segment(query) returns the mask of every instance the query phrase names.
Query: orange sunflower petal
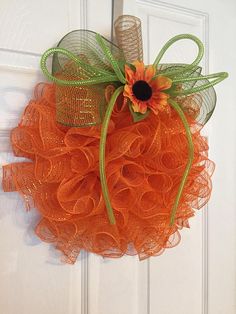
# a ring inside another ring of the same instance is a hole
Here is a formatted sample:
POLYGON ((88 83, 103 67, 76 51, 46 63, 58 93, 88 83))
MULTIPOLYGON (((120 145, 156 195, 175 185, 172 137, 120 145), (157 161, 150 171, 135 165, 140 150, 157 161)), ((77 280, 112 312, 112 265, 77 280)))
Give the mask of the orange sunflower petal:
POLYGON ((156 71, 154 66, 152 65, 151 65, 147 67, 145 72, 145 76, 144 77, 146 82, 149 83, 154 76, 156 71))
POLYGON ((167 102, 168 97, 169 99, 169 95, 163 92, 155 92, 152 97, 152 99, 158 102, 162 101, 166 101, 167 102))
POLYGON ((134 112, 138 112, 143 114, 146 113, 147 109, 147 103, 141 102, 137 103, 139 102, 134 102, 132 103, 132 107, 134 111, 134 112))
POLYGON ((154 106, 150 106, 151 111, 156 115, 158 115, 159 110, 160 109, 154 106))
POLYGON ((134 76, 135 74, 133 70, 127 65, 125 65, 125 74, 126 80, 128 83, 133 84, 134 82, 134 76))
POLYGON ((143 80, 144 78, 144 74, 145 68, 144 63, 139 61, 136 61, 133 63, 136 69, 135 75, 135 79, 138 80, 143 80))
POLYGON ((126 84, 124 87, 124 90, 123 95, 126 97, 130 97, 132 94, 132 87, 130 85, 126 84))
POLYGON ((155 115, 158 115, 159 111, 163 111, 168 107, 166 103, 165 105, 155 102, 151 102, 148 107, 150 108, 155 115))
POLYGON ((146 103, 142 103, 141 105, 140 103, 140 113, 145 114, 147 110, 147 104, 146 103))
POLYGON ((167 77, 163 76, 159 76, 154 80, 150 83, 150 84, 154 90, 154 91, 156 90, 158 91, 165 90, 171 87, 172 83, 172 80, 167 77))
POLYGON ((148 107, 153 111, 153 113, 157 115, 158 113, 158 111, 165 111, 169 112, 170 107, 169 109, 168 101, 169 95, 166 94, 161 92, 156 92, 148 103, 148 107))

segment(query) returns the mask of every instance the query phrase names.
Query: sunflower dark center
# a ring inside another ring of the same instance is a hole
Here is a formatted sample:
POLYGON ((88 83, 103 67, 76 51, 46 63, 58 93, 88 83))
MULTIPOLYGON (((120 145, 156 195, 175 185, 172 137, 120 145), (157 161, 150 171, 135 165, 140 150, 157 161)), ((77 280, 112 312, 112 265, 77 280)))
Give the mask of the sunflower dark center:
POLYGON ((134 95, 137 99, 142 101, 146 101, 150 99, 152 95, 152 89, 149 84, 146 81, 142 80, 138 80, 140 81, 136 81, 133 86, 132 89, 134 95))

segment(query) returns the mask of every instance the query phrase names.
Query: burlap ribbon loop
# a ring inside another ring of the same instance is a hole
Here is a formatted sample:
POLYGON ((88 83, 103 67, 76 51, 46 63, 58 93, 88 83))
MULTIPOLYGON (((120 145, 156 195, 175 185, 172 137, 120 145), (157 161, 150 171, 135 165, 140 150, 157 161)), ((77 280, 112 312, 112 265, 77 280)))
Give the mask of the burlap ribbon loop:
POLYGON ((143 59, 143 45, 142 36, 141 23, 140 19, 134 16, 128 15, 122 15, 117 18, 114 24, 115 33, 117 42, 119 47, 123 50, 125 57, 126 61, 131 63, 137 60, 142 61, 143 59))

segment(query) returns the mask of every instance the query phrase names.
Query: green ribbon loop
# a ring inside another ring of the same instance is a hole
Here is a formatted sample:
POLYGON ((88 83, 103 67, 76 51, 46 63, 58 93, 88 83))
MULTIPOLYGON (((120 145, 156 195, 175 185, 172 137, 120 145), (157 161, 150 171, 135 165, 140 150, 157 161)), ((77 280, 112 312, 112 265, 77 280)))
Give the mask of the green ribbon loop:
POLYGON ((186 72, 187 72, 196 68, 202 59, 204 52, 204 48, 203 44, 196 36, 189 34, 182 34, 175 36, 168 41, 166 43, 160 51, 155 60, 153 64, 156 68, 159 64, 163 56, 169 48, 171 46, 175 43, 180 40, 187 39, 191 40, 198 45, 198 52, 197 56, 194 61, 190 64, 185 66, 184 69, 169 72, 165 72, 165 76, 171 76, 169 77, 175 76, 182 75, 186 72))
POLYGON ((91 85, 110 82, 114 82, 118 81, 118 79, 116 75, 112 75, 111 73, 104 70, 99 69, 84 62, 78 57, 68 50, 67 50, 63 48, 51 48, 46 51, 42 56, 41 61, 41 68, 45 76, 50 80, 55 83, 59 85, 70 86, 76 86, 91 85), (53 75, 48 71, 46 63, 48 58, 55 53, 59 53, 67 57, 87 72, 92 73, 92 77, 88 79, 84 80, 66 80, 60 79, 53 75))

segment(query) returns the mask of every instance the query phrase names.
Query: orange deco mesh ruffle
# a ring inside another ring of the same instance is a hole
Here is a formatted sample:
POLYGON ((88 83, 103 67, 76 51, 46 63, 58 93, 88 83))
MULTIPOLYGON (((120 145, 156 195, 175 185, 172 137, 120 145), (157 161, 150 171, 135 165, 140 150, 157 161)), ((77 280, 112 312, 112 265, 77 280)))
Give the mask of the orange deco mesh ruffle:
POLYGON ((170 214, 184 171, 188 154, 188 146, 183 124, 175 111, 161 112, 157 115, 150 114, 147 118, 134 124, 128 107, 123 101, 123 95, 118 99, 109 126, 106 149, 106 172, 110 196, 116 220, 115 226, 109 223, 101 191, 98 166, 99 152, 100 126, 95 126, 82 128, 66 127, 56 123, 55 94, 55 85, 40 83, 35 90, 35 97, 27 106, 19 124, 11 133, 11 138, 14 154, 28 158, 29 162, 19 162, 4 166, 3 187, 5 191, 19 191, 23 196, 28 208, 36 206, 41 215, 35 231, 42 241, 53 243, 63 254, 65 262, 74 263, 81 249, 108 257, 119 257, 125 254, 133 255, 138 254, 140 259, 161 254, 165 249, 177 245, 180 240, 178 229, 189 226, 188 219, 194 215, 194 210, 199 209, 207 203, 211 192, 211 183, 210 179, 215 166, 207 157, 208 146, 205 138, 200 135, 200 126, 188 117, 187 118, 191 128, 194 146, 194 160, 176 215, 175 224, 170 226, 170 214))

